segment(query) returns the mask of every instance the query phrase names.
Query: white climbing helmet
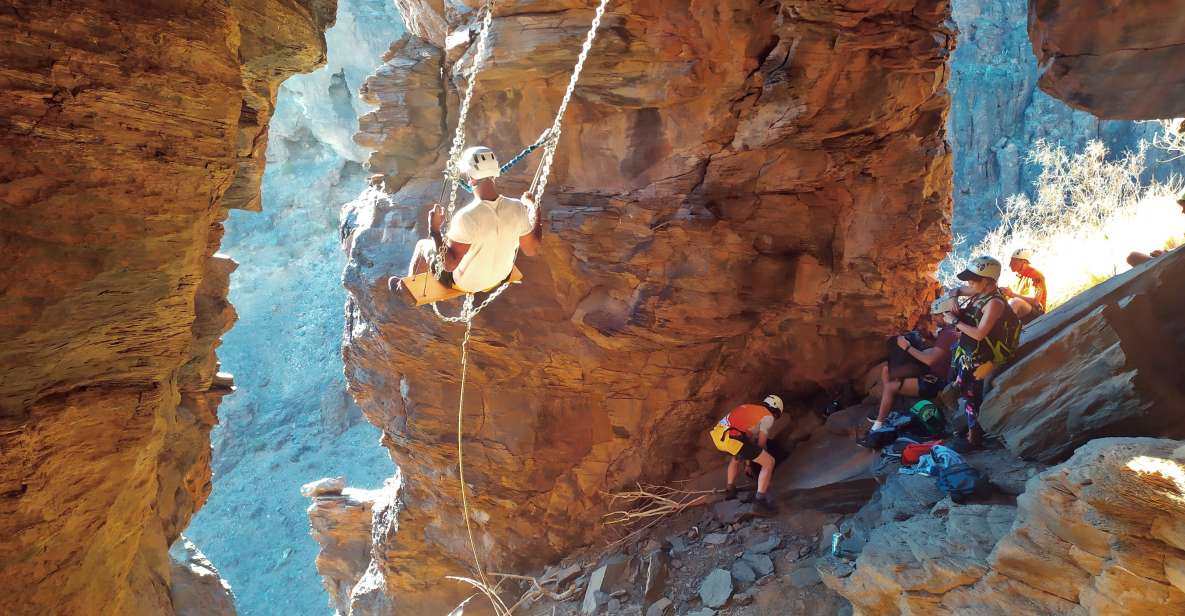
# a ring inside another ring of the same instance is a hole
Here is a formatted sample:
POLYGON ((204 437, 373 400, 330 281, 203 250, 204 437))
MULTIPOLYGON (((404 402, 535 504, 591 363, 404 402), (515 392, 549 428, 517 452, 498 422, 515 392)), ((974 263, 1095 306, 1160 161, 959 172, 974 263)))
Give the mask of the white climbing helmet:
POLYGON ((1018 248, 1012 253, 1011 259, 1030 261, 1032 260, 1033 251, 1028 248, 1018 248))
POLYGON ((500 176, 500 165, 495 154, 490 148, 483 146, 475 146, 466 149, 462 152, 459 163, 459 170, 473 180, 478 180, 500 176))
POLYGON ((960 280, 966 281, 975 276, 992 279, 994 281, 998 281, 1002 268, 1000 262, 994 258, 989 256, 982 256, 976 258, 968 265, 966 269, 957 276, 960 280))
POLYGON ((779 396, 771 394, 766 397, 763 401, 763 404, 768 407, 775 410, 780 415, 784 409, 783 401, 779 396))

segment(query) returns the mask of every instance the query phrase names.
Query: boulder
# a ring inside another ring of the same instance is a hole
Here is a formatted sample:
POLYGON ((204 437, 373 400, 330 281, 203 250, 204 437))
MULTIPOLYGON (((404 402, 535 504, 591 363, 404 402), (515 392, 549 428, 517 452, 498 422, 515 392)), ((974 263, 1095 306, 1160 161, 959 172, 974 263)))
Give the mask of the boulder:
POLYGON ((643 608, 647 607, 661 598, 666 590, 666 585, 670 574, 669 567, 670 557, 664 550, 656 550, 651 552, 648 559, 643 596, 643 608))
POLYGON ((610 557, 597 569, 590 576, 581 610, 586 614, 594 614, 607 603, 610 593, 619 589, 624 584, 630 573, 632 559, 624 555, 615 555, 610 557))
POLYGON ((172 607, 177 616, 235 616, 234 596, 228 583, 220 577, 219 572, 193 543, 182 537, 172 559, 170 593, 172 607), (181 557, 177 557, 178 551, 181 557))
POLYGON ((338 493, 315 496, 307 511, 311 536, 320 548, 315 564, 329 597, 330 605, 341 614, 349 614, 353 590, 365 574, 371 562, 369 537, 372 531, 372 515, 376 501, 380 499, 390 500, 394 498, 397 488, 394 482, 383 489, 372 491, 338 487, 338 493))
POLYGON ((1014 364, 995 378, 982 408, 981 419, 986 430, 1000 436, 1010 451, 1026 459, 1051 462, 1062 460, 1090 439, 1107 436, 1138 435, 1185 438, 1185 382, 1179 377, 1185 361, 1185 328, 1178 326, 1185 310, 1185 250, 1177 250, 1100 284, 1042 317, 1025 330, 1014 364))
POLYGON ((663 597, 648 606, 644 612, 645 616, 670 616, 673 610, 673 603, 670 599, 663 597))
POLYGON ((742 557, 741 561, 745 563, 756 573, 758 577, 763 577, 774 573, 774 566, 772 560, 767 554, 759 553, 746 552, 742 557))
POLYGON ((340 495, 346 484, 344 477, 336 477, 334 478, 325 478, 304 484, 300 489, 301 495, 310 498, 318 496, 333 495, 340 495))
POLYGON ((734 581, 740 585, 745 585, 754 583, 758 576, 750 564, 743 560, 738 560, 731 565, 730 572, 734 581))
POLYGON ((906 519, 873 524, 868 541, 852 566, 827 555, 816 564, 824 583, 846 598, 861 612, 931 614, 962 613, 1066 615, 1083 616, 1090 614, 1136 615, 1185 612, 1185 594, 1181 587, 1180 562, 1185 534, 1185 441, 1142 438, 1098 439, 1080 448, 1069 460, 1030 479, 1016 505, 953 505, 948 499, 906 519))
POLYGON ((732 576, 728 571, 718 568, 711 571, 701 583, 698 593, 705 606, 712 608, 719 608, 727 603, 733 592, 732 576))
POLYGON ((1185 12, 1176 3, 1153 0, 1073 0, 1030 0, 1029 33, 1034 51, 1043 70, 1039 84, 1042 90, 1074 107, 1108 119, 1155 119, 1185 116, 1185 12))

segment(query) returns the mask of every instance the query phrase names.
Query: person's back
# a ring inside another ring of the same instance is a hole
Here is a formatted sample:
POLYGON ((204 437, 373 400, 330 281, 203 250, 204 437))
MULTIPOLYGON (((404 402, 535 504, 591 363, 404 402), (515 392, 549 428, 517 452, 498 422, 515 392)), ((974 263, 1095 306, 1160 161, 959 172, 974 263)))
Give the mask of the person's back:
POLYGON ((956 359, 964 358, 972 368, 991 363, 998 367, 1010 360, 1019 338, 1021 323, 999 290, 974 296, 964 311, 973 323, 979 323, 987 304, 997 299, 1003 308, 1003 316, 999 318, 988 333, 982 340, 978 340, 964 333, 960 335, 955 354, 956 359))
POLYGON ((761 432, 768 433, 773 424, 774 418, 773 414, 762 405, 748 404, 743 404, 734 408, 725 418, 728 426, 754 438, 761 432))
POLYGON ((521 236, 532 231, 527 206, 518 200, 499 195, 497 199, 490 201, 475 198, 471 203, 454 214, 448 230, 448 237, 451 241, 469 245, 469 248, 453 271, 453 278, 456 289, 474 292, 489 289, 499 284, 509 276, 513 268, 521 236))

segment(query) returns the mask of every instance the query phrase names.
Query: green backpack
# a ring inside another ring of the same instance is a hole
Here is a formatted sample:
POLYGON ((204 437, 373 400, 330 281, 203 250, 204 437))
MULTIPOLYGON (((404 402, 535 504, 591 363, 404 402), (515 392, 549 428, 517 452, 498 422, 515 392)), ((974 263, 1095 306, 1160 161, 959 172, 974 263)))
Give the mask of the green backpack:
POLYGON ((944 435, 946 431, 946 421, 942 410, 931 401, 927 400, 920 400, 910 408, 909 412, 911 419, 911 428, 915 431, 934 437, 938 437, 944 435))

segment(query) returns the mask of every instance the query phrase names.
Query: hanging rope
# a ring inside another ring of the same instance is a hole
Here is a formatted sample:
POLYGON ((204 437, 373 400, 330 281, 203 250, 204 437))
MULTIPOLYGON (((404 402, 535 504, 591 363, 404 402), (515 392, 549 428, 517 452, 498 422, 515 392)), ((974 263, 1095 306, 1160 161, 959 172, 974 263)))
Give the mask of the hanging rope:
MULTIPOLYGON (((466 76, 466 87, 459 107, 457 123, 445 171, 445 185, 449 187, 449 198, 441 231, 442 237, 447 237, 448 228, 455 209, 460 174, 458 162, 465 145, 465 127, 477 76, 484 62, 495 0, 487 0, 483 10, 484 14, 472 63, 466 76)), ((435 274, 439 274, 444 268, 442 251, 437 251, 436 257, 430 266, 435 274)))
MULTIPOLYGON (((466 328, 461 345, 461 371, 459 388, 456 437, 459 479, 463 512, 469 544, 483 591, 499 616, 509 615, 511 611, 497 594, 496 588, 490 586, 479 557, 473 532, 464 476, 463 445, 463 425, 464 397, 468 365, 468 345, 471 337, 473 320, 511 285, 509 279, 490 292, 480 304, 475 304, 475 294, 467 293, 460 312, 456 317, 443 315, 435 303, 432 304, 435 314, 445 322, 465 322, 466 328)), ((543 196, 561 132, 562 120, 575 89, 602 20, 608 0, 600 0, 552 126, 541 135, 540 139, 507 164, 512 166, 544 142, 544 154, 529 189, 535 199, 529 205, 529 218, 532 226, 536 223, 538 204, 543 196)), ((493 0, 488 0, 473 64, 470 68, 466 90, 459 109, 458 122, 446 171, 446 181, 450 186, 449 199, 442 234, 447 237, 447 225, 453 215, 458 187, 461 183, 457 160, 464 147, 464 124, 467 117, 476 75, 484 56, 487 37, 492 19, 493 0)), ((443 268, 443 251, 438 251, 436 259, 437 273, 443 268)))

